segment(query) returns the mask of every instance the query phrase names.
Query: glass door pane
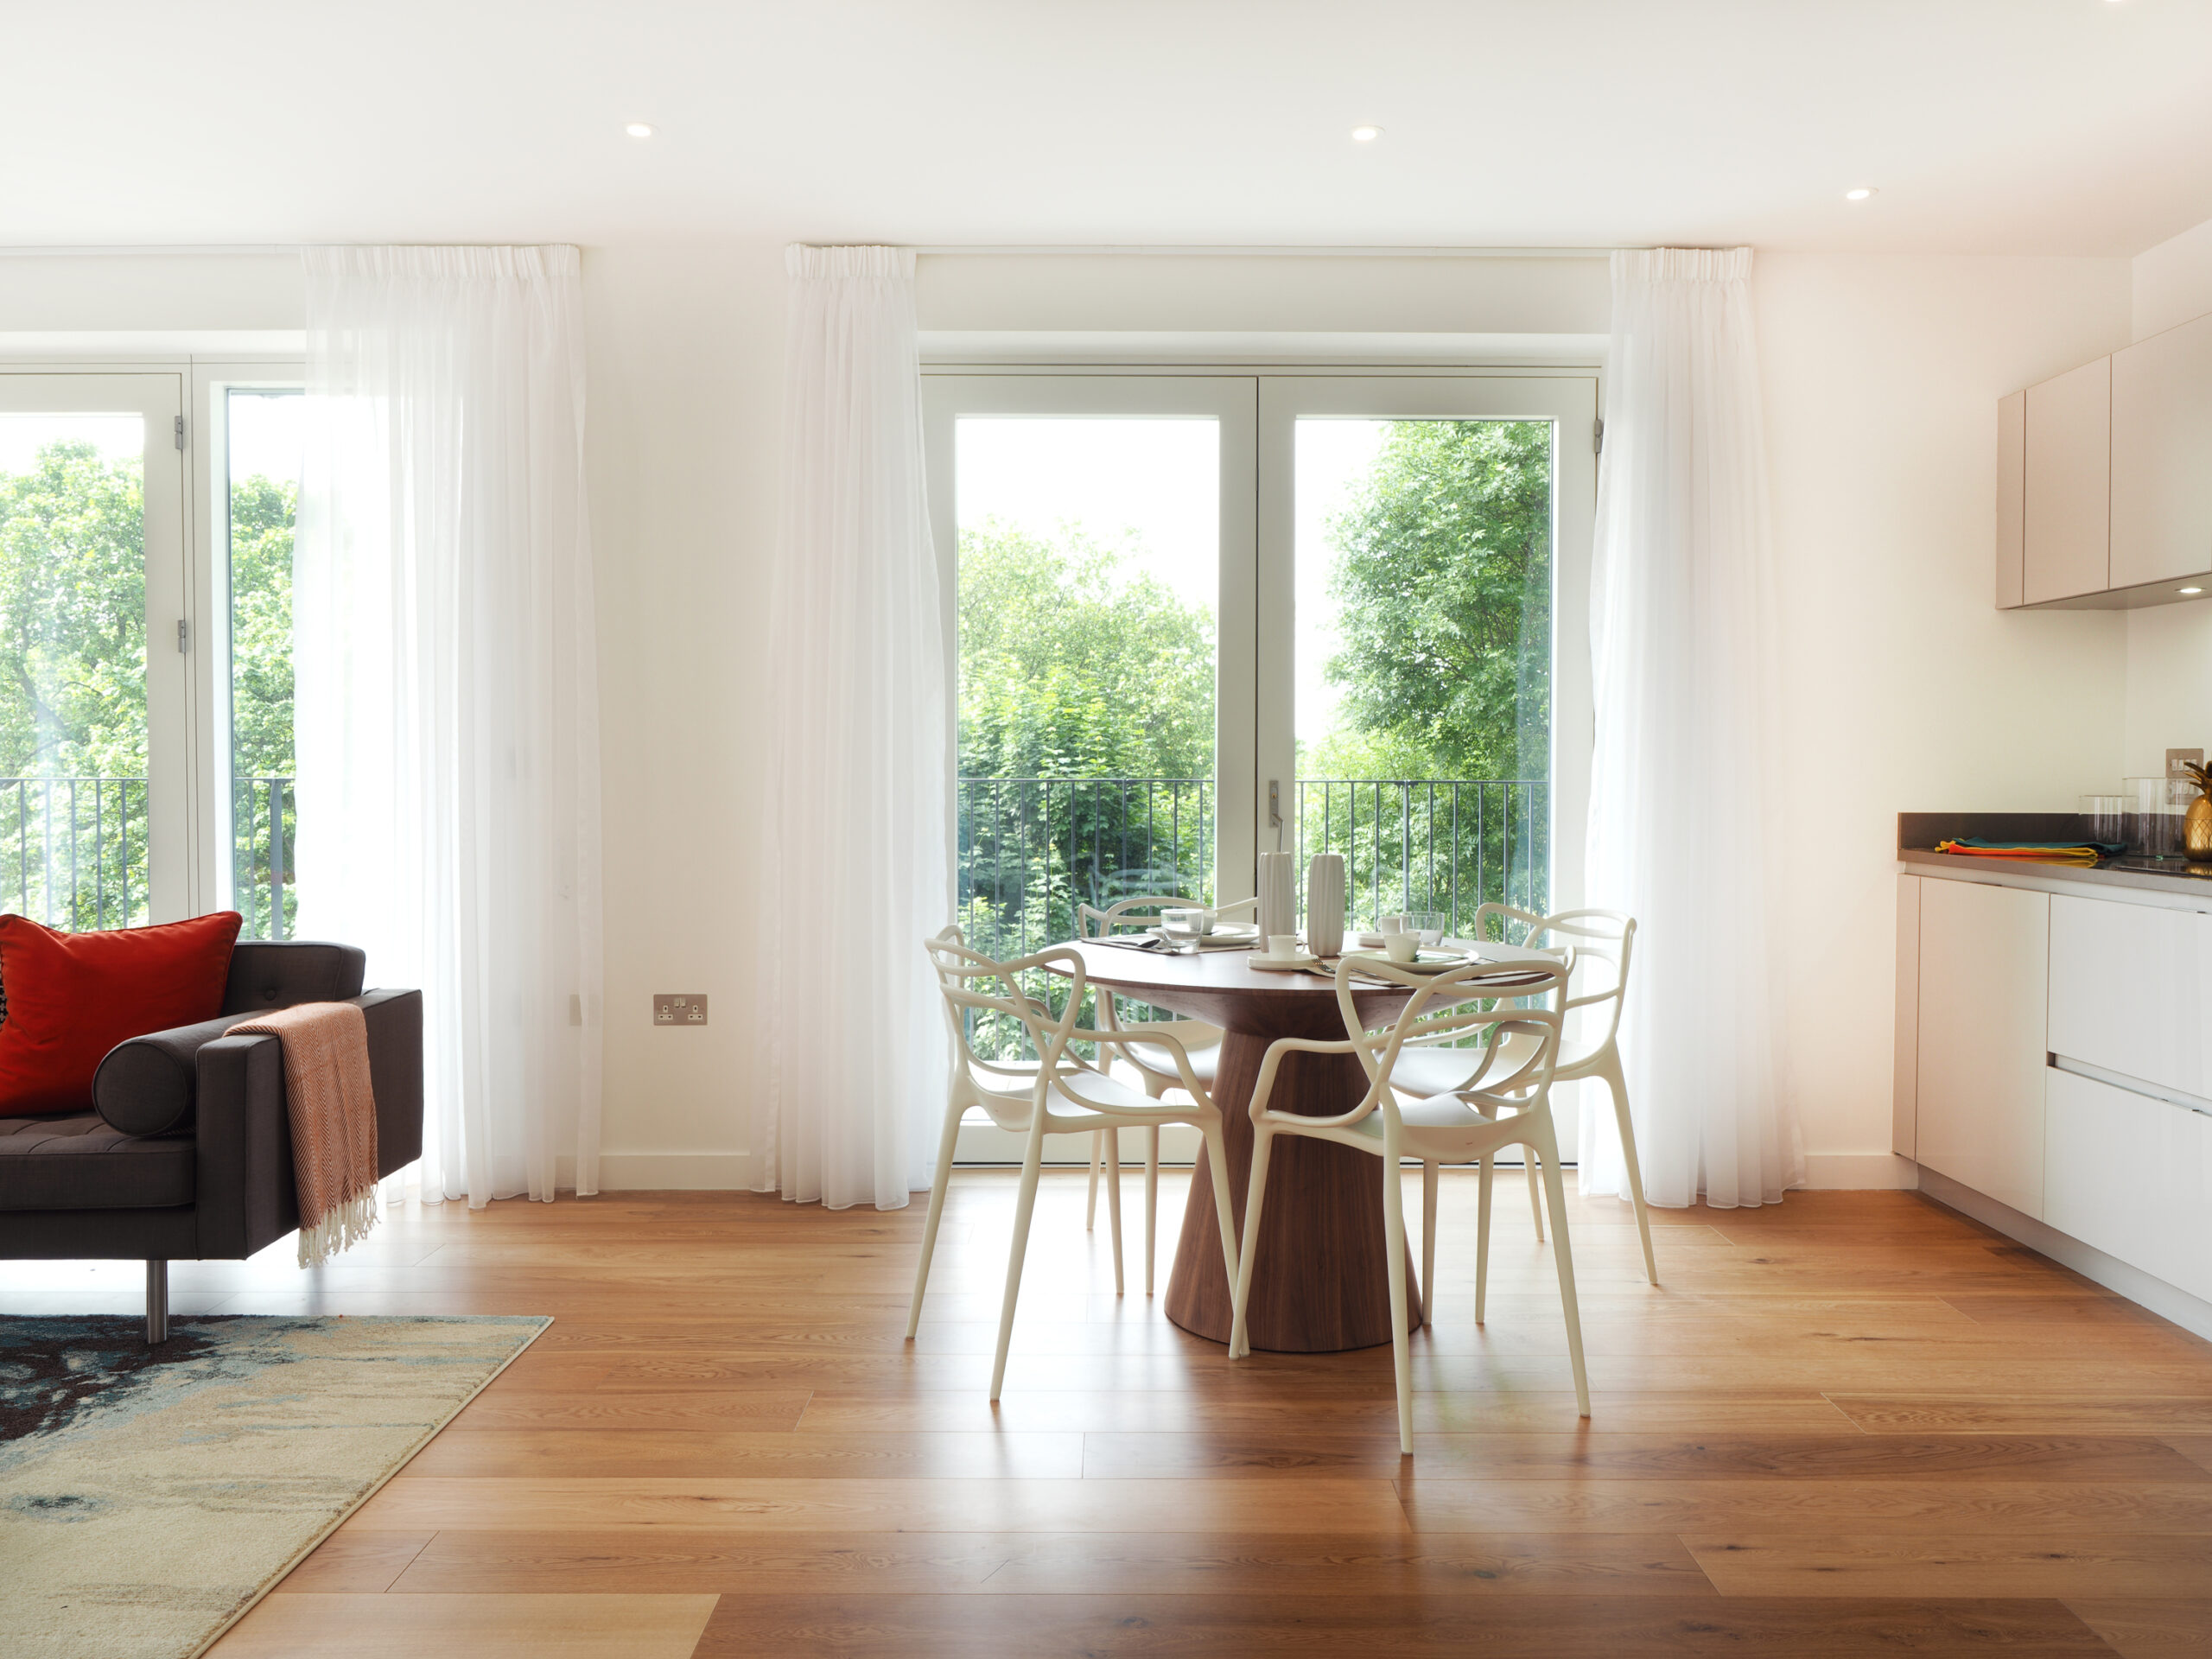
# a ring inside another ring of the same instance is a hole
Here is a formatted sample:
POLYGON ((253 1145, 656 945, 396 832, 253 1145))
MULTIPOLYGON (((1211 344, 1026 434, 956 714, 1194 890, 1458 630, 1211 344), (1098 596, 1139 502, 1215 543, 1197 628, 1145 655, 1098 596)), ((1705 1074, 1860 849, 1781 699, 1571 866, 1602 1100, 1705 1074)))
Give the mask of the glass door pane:
POLYGON ((177 638, 162 637, 181 615, 180 481, 173 423, 181 387, 177 376, 0 375, 0 906, 67 931, 124 927, 181 915, 181 671, 177 638))
POLYGON ((292 849, 296 845, 291 612, 292 552, 302 442, 302 395, 297 389, 228 388, 223 400, 228 620, 229 899, 245 918, 240 937, 266 939, 291 938, 296 904, 292 849))
POLYGON ((1545 914, 1550 903, 1553 423, 1545 420, 1381 420, 1307 416, 1295 423, 1295 836, 1300 861, 1325 851, 1345 857, 1351 914, 1369 927, 1393 911, 1436 913, 1455 934, 1487 899, 1545 914))
POLYGON ((1073 936, 1076 906, 1165 894, 1211 903, 1215 891, 1219 432, 1210 419, 964 416, 957 423, 959 744, 959 917, 976 948, 1010 957, 1073 936))

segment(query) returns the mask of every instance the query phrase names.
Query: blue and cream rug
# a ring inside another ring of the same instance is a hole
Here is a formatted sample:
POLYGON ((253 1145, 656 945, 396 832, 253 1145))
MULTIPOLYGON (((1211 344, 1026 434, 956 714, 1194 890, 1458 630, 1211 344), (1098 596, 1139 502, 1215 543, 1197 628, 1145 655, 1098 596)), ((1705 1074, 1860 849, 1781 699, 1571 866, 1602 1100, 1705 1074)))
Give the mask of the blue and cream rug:
POLYGON ((139 1319, 0 1318, 0 1659, 184 1659, 202 1650, 449 1421, 551 1322, 543 1318, 217 1318, 173 1320, 168 1343, 148 1350, 139 1319))

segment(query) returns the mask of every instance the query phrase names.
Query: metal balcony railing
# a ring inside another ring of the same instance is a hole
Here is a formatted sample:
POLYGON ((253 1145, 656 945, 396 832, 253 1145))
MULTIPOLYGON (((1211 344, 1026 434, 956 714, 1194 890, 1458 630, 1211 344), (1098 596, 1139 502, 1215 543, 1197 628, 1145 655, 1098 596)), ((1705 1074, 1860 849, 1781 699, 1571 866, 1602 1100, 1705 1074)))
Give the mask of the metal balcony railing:
MULTIPOLYGON (((149 920, 149 792, 143 777, 0 777, 0 902, 49 926, 74 932, 143 925, 149 920)), ((289 776, 234 779, 232 798, 232 872, 235 902, 245 918, 239 937, 263 939, 290 938, 296 899, 293 874, 297 812, 289 776)))
POLYGON ((1422 912, 1446 915, 1451 933, 1459 934, 1483 903, 1499 900, 1541 915, 1548 910, 1550 849, 1548 785, 1535 780, 1404 780, 1338 779, 1299 780, 1295 845, 1300 868, 1315 854, 1336 853, 1345 858, 1348 918, 1373 926, 1383 912, 1422 912))
POLYGON ((0 889, 17 912, 54 928, 73 931, 134 925, 146 921, 149 894, 147 877, 148 794, 144 778, 99 777, 18 777, 0 779, 0 889))

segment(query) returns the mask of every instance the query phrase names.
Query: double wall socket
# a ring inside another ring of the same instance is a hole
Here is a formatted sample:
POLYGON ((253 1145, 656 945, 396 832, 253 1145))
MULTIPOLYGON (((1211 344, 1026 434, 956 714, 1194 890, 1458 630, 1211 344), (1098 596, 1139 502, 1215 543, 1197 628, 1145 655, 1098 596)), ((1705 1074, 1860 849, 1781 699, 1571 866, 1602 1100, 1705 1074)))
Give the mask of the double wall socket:
POLYGON ((654 994, 654 1026, 704 1026, 708 1021, 708 997, 703 994, 654 994))

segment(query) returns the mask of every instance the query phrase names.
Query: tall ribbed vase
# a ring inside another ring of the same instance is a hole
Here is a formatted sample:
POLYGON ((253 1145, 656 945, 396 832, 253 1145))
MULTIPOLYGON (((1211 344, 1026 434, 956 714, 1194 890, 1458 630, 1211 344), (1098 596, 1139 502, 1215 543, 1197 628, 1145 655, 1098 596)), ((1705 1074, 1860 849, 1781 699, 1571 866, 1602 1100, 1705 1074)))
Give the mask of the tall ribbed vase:
POLYGON ((1344 865, 1341 855, 1318 855, 1310 861, 1307 874, 1306 922, 1307 950, 1317 957, 1338 956, 1343 947, 1346 890, 1344 865))
POLYGON ((1294 934, 1297 931, 1294 891, 1294 855, 1287 852, 1263 852, 1259 855, 1257 890, 1260 948, 1266 950, 1270 936, 1294 934))

